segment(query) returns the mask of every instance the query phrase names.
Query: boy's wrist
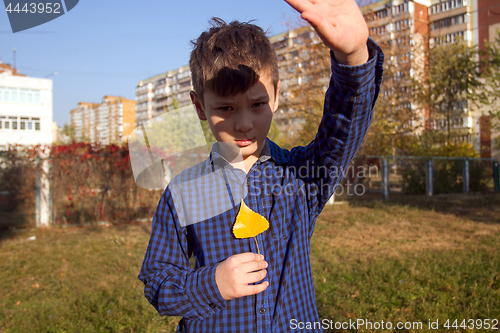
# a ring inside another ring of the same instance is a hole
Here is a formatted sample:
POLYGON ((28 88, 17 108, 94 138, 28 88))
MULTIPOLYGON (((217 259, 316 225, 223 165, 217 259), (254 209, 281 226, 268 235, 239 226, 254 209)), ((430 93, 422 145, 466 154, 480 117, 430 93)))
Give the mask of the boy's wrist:
POLYGON ((333 50, 334 55, 337 62, 344 65, 351 66, 357 66, 365 64, 369 59, 369 54, 367 44, 365 45, 352 53, 348 54, 338 51, 333 50))
MULTIPOLYGON (((370 89, 371 85, 371 81, 366 79, 366 75, 364 73, 374 70, 378 73, 379 65, 381 70, 384 57, 384 55, 381 49, 373 40, 369 39, 367 43, 369 58, 367 62, 359 66, 353 67, 339 63, 333 51, 330 51, 332 66, 332 73, 337 89, 343 89, 351 91, 356 95, 361 94, 366 89, 370 89)), ((381 76, 377 76, 377 80, 381 80, 381 76)))

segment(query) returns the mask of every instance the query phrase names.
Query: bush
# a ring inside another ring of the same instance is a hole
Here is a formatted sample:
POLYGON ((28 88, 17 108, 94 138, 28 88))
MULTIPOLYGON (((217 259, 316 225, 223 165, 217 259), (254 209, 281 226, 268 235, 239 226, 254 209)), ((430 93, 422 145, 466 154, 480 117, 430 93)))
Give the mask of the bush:
POLYGON ((434 160, 433 167, 433 194, 440 194, 457 193, 463 191, 463 170, 464 160, 434 160))
POLYGON ((146 217, 151 219, 162 191, 147 191, 136 186, 131 169, 128 150, 126 146, 109 145, 105 146, 86 143, 73 143, 66 145, 54 145, 50 147, 30 147, 12 146, 0 156, 0 192, 7 194, 0 197, 0 220, 6 221, 14 218, 11 212, 22 216, 23 222, 35 227, 36 198, 35 194, 36 182, 42 171, 40 157, 47 154, 50 167, 49 176, 50 181, 53 225, 94 223, 100 221, 113 222, 126 221, 146 217))
POLYGON ((35 225, 35 217, 36 209, 35 202, 36 182, 36 175, 41 172, 37 159, 42 150, 39 146, 27 149, 21 146, 11 146, 9 150, 0 153, 0 219, 4 228, 6 222, 11 225, 18 224, 22 225, 27 224, 35 225))
POLYGON ((418 167, 408 166, 403 169, 402 174, 402 189, 403 193, 412 195, 425 194, 426 192, 426 176, 425 167, 418 167))
MULTIPOLYGON (((464 173, 464 159, 446 160, 435 159, 433 162, 433 194, 439 194, 458 193, 463 192, 464 181, 463 177, 464 173)), ((413 195, 426 193, 426 169, 425 164, 418 165, 408 164, 404 164, 402 174, 402 189, 404 193, 413 195)), ((487 184, 492 178, 491 171, 491 167, 487 167, 482 161, 469 160, 469 188, 470 192, 484 192, 488 190, 487 184)), ((488 166, 491 163, 487 162, 488 166)))
POLYGON ((152 216, 161 192, 144 190, 137 187, 134 180, 130 164, 127 146, 107 145, 93 145, 86 143, 74 143, 69 145, 54 146, 51 155, 52 166, 51 183, 53 194, 53 215, 55 224, 74 224, 93 223, 99 221, 114 222, 134 219, 146 216, 152 216))

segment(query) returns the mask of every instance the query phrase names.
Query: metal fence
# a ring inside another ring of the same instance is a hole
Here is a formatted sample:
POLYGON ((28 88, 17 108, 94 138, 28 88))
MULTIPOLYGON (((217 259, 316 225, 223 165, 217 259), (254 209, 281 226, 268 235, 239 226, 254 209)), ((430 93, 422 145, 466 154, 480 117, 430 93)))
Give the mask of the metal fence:
POLYGON ((424 157, 414 156, 356 156, 345 172, 345 177, 336 192, 336 200, 344 200, 350 197, 372 194, 379 194, 387 200, 391 195, 402 194, 425 195, 480 192, 500 192, 499 171, 499 165, 496 160, 485 158, 424 157))
MULTIPOLYGON (((34 155, 22 152, 0 152, 0 230, 7 227, 35 227, 57 225, 79 225, 101 223, 111 223, 142 219, 151 219, 162 192, 142 189, 135 185, 128 160, 124 158, 124 152, 114 153, 107 152, 96 154, 60 154, 53 156, 34 155)), ((331 201, 336 200, 340 201, 355 197, 372 196, 388 199, 392 195, 416 194, 427 195, 452 193, 489 192, 500 192, 498 162, 492 159, 432 157, 392 156, 356 156, 344 173, 344 178, 331 201)))

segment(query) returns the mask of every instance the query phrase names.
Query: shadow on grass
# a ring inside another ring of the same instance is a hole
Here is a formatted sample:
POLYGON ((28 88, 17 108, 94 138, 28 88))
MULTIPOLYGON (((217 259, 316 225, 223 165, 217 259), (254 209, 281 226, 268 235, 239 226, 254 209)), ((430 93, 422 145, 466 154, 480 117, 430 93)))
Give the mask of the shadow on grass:
POLYGON ((139 226, 139 228, 144 234, 149 235, 151 234, 151 223, 147 222, 135 221, 128 221, 126 222, 118 222, 103 226, 104 225, 95 225, 81 226, 77 225, 72 227, 83 228, 84 230, 84 234, 90 235, 91 234, 98 234, 107 233, 106 229, 111 227, 115 230, 126 234, 130 232, 137 233, 137 229, 136 226, 139 226))
POLYGON ((383 200, 380 195, 368 195, 354 198, 350 203, 351 206, 365 207, 370 208, 380 207, 380 205, 389 206, 403 206, 414 207, 423 210, 431 210, 437 212, 448 214, 452 214, 458 217, 465 218, 477 222, 492 224, 500 224, 500 193, 486 193, 468 194, 460 193, 458 194, 445 194, 432 196, 391 194, 388 200, 383 200))
POLYGON ((4 207, 0 206, 0 242, 7 239, 14 237, 16 234, 16 230, 28 229, 35 227, 31 221, 30 216, 14 211, 10 212, 5 210, 4 207))

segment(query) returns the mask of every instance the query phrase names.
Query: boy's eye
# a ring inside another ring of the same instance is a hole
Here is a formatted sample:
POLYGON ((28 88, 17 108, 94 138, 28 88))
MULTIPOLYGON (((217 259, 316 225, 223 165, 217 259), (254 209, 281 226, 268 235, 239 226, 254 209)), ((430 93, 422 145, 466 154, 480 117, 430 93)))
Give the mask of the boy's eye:
POLYGON ((232 107, 228 106, 225 106, 217 108, 221 111, 228 111, 232 110, 232 107))
POLYGON ((267 103, 260 102, 259 103, 255 103, 251 106, 254 108, 257 108, 262 106, 266 104, 267 103))

